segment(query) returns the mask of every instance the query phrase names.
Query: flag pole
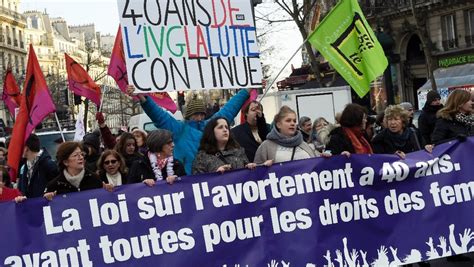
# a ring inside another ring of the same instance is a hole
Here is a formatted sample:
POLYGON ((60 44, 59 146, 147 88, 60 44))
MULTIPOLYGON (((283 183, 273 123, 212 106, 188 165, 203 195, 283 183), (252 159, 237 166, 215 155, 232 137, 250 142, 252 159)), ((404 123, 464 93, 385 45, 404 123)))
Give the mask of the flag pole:
POLYGON ((104 87, 104 92, 102 92, 101 100, 99 110, 99 112, 102 112, 103 104, 104 97, 105 95, 105 91, 107 88, 107 86, 106 85, 102 86, 104 87))
POLYGON ((284 65, 280 70, 277 75, 273 78, 270 84, 268 85, 260 99, 257 101, 261 102, 264 97, 265 97, 269 90, 270 89, 281 74, 283 71, 294 57, 302 48, 312 35, 313 34, 309 34, 309 35, 302 43, 293 54, 287 61, 284 65))
POLYGON ((59 130, 62 138, 63 142, 65 142, 65 140, 64 136, 60 123, 56 112, 54 112, 56 121, 58 125, 59 130))

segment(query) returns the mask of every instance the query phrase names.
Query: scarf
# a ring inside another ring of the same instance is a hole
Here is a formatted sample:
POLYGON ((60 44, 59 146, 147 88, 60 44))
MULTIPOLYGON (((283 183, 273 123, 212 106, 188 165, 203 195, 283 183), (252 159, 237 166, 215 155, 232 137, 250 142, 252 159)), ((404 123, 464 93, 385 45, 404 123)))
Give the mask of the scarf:
POLYGON ((303 138, 301 132, 297 131, 295 135, 292 137, 288 137, 283 135, 278 131, 276 127, 274 127, 267 136, 267 139, 272 141, 276 143, 281 146, 288 147, 294 147, 298 146, 303 142, 303 138))
POLYGON ((85 169, 82 169, 82 170, 78 175, 74 176, 70 175, 67 171, 66 168, 63 172, 64 175, 67 181, 74 186, 74 187, 79 188, 80 184, 82 181, 84 177, 85 171, 85 169))
POLYGON ((33 160, 29 161, 26 161, 27 171, 27 176, 28 184, 29 186, 32 176, 33 170, 35 165, 38 161, 43 152, 43 150, 41 149, 33 160))
POLYGON ((115 186, 119 186, 122 185, 122 177, 120 172, 115 173, 117 174, 112 175, 108 173, 106 173, 107 180, 113 185, 115 186))
POLYGON ((353 146, 356 154, 373 154, 372 148, 371 147, 369 143, 364 137, 360 128, 350 128, 342 127, 343 130, 345 134, 349 139, 353 146))
POLYGON ((470 127, 474 127, 474 116, 472 115, 467 115, 463 113, 460 112, 456 114, 454 118, 455 120, 465 125, 470 127))
POLYGON ((161 170, 165 163, 166 163, 166 171, 168 176, 170 176, 174 175, 173 164, 173 156, 171 156, 160 161, 160 163, 156 153, 154 153, 148 152, 148 157, 150 161, 156 180, 163 180, 164 178, 161 170))
POLYGON ((405 128, 403 132, 400 134, 391 132, 391 131, 387 129, 388 135, 388 136, 395 146, 397 148, 401 148, 405 146, 410 137, 410 133, 412 131, 408 128, 405 128))

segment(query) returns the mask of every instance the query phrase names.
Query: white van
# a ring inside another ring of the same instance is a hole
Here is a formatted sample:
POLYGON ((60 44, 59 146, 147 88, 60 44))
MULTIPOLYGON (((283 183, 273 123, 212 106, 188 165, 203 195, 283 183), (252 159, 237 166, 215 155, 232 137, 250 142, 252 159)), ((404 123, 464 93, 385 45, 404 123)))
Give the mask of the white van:
MULTIPOLYGON (((129 126, 129 130, 132 131, 135 129, 140 129, 145 131, 148 132, 158 129, 148 116, 144 113, 136 115, 135 115, 130 118, 128 126, 129 126)), ((182 115, 181 111, 177 110, 174 115, 170 111, 166 111, 177 120, 182 120, 184 119, 182 115)))

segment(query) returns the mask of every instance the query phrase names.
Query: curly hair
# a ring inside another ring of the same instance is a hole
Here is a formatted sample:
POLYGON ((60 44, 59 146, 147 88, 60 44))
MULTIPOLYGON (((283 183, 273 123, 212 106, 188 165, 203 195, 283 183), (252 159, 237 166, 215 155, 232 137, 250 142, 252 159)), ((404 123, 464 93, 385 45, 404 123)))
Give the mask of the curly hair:
MULTIPOLYGON (((219 151, 216 138, 214 132, 214 130, 218 123, 218 120, 224 120, 229 126, 228 120, 223 117, 215 117, 208 122, 205 128, 201 139, 200 144, 199 150, 205 151, 208 154, 215 154, 219 151)), ((225 148, 227 150, 236 148, 240 148, 240 145, 236 142, 229 128, 229 138, 225 148)))
POLYGON ((78 148, 80 148, 83 153, 84 150, 82 144, 79 142, 70 141, 66 141, 66 142, 60 144, 56 153, 57 163, 61 172, 62 171, 67 168, 64 164, 64 161, 68 160, 68 159, 73 152, 78 148))
POLYGON ((97 162, 97 168, 99 175, 103 175, 106 171, 104 167, 104 162, 106 158, 110 155, 114 156, 116 160, 118 160, 120 164, 119 172, 122 174, 127 174, 128 171, 126 165, 124 158, 117 151, 108 149, 104 151, 97 162))
POLYGON ((402 121, 404 127, 406 127, 409 123, 409 114, 402 106, 398 105, 390 105, 385 109, 384 114, 384 120, 389 120, 387 119, 399 117, 402 121))

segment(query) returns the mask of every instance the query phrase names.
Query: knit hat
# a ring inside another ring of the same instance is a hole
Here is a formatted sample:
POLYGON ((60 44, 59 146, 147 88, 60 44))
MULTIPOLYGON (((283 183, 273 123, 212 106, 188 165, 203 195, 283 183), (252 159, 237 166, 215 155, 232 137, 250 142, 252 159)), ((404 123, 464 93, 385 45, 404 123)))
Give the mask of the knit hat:
POLYGON ((193 114, 200 113, 206 113, 206 108, 203 100, 195 98, 193 99, 191 99, 186 106, 185 119, 188 120, 193 114))
POLYGON ((427 97, 426 104, 429 105, 434 101, 437 99, 441 99, 441 98, 440 94, 436 91, 435 90, 431 90, 427 93, 427 97))
POLYGON ((408 110, 413 109, 413 105, 409 102, 403 102, 399 104, 401 107, 407 111, 410 111, 408 110))
POLYGON ((83 144, 87 146, 91 146, 93 148, 98 152, 100 151, 100 136, 94 133, 87 133, 83 138, 83 144))
POLYGON ((172 141, 172 134, 170 131, 162 129, 158 129, 153 131, 148 134, 147 141, 146 143, 149 150, 149 151, 153 153, 160 152, 165 144, 166 144, 170 141, 172 141))

